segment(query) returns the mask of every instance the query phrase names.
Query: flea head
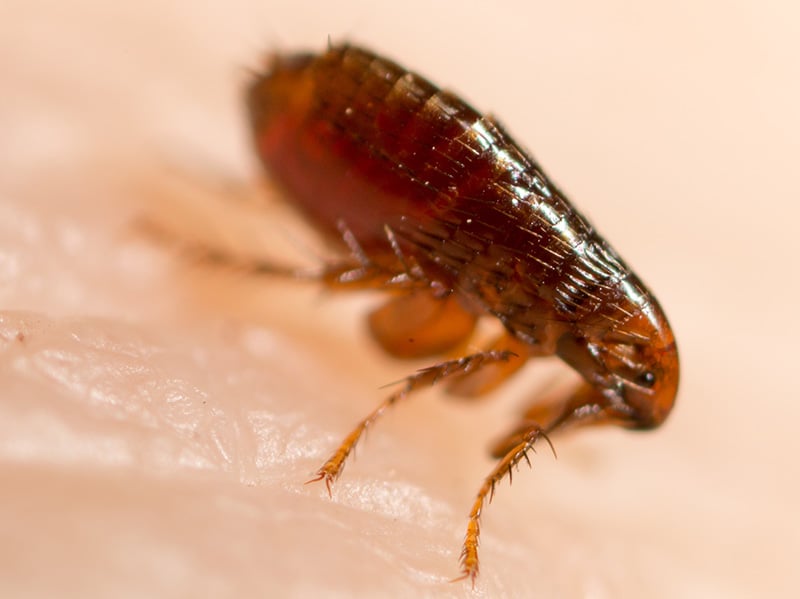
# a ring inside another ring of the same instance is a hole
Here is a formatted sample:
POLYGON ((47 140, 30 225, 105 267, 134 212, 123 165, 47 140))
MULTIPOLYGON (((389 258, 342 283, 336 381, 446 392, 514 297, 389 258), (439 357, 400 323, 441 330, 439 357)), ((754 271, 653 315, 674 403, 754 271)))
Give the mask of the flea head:
POLYGON ((674 404, 679 382, 679 358, 674 336, 663 312, 653 297, 648 297, 646 303, 620 326, 597 337, 589 338, 564 337, 559 343, 558 353, 584 377, 592 391, 578 401, 574 408, 587 409, 596 414, 599 421, 612 422, 631 429, 650 429, 658 426, 667 418, 674 404))
POLYGON ((626 321, 623 327, 608 334, 595 345, 595 358, 600 368, 599 384, 605 397, 610 400, 610 412, 619 420, 619 424, 630 428, 641 429, 653 428, 661 424, 669 414, 675 401, 679 380, 679 358, 674 336, 663 312, 652 296, 638 313, 626 321))
POLYGON ((677 348, 672 331, 660 307, 654 301, 649 307, 626 324, 631 330, 649 341, 627 345, 630 358, 630 366, 610 353, 605 365, 619 377, 619 390, 622 400, 631 410, 631 417, 626 424, 632 428, 648 429, 660 425, 667 417, 674 404, 679 382, 679 361, 677 348))

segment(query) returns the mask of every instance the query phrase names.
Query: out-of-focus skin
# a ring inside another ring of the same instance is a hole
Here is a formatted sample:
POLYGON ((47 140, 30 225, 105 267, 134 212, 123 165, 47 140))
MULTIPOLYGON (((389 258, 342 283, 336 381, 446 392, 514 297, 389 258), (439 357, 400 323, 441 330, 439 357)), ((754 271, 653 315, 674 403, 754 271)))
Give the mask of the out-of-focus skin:
MULTIPOLYGON (((588 432, 557 440, 558 461, 543 451, 487 511, 476 596, 643 597, 791 597, 800 545, 796 507, 800 501, 794 462, 800 413, 793 379, 797 325, 795 268, 797 81, 792 69, 798 52, 795 8, 724 3, 613 11, 596 3, 533 5, 495 31, 484 13, 426 3, 423 22, 413 1, 404 3, 402 15, 347 5, 249 3, 108 5, 87 0, 68 3, 3 3, 0 27, 0 431, 0 596, 303 596, 314 595, 470 596, 468 585, 452 585, 470 493, 492 462, 485 456, 498 431, 513 424, 538 380, 543 389, 566 369, 530 368, 491 402, 448 402, 436 391, 407 403, 370 436, 329 500, 324 490, 302 486, 346 429, 373 406, 378 387, 403 376, 408 369, 383 356, 360 323, 373 305, 371 298, 323 297, 312 287, 278 285, 219 270, 194 267, 135 229, 142 212, 170 213, 177 229, 257 252, 285 239, 282 216, 237 201, 258 186, 239 99, 247 77, 238 67, 277 47, 321 47, 327 37, 350 37, 404 59, 504 117, 591 216, 653 286, 679 328, 683 368, 680 405, 657 435, 588 432), (551 83, 533 99, 521 89, 496 88, 520 67, 551 83), (524 67, 479 63, 488 43, 525 58, 524 67), (164 172, 179 159, 193 169, 183 188, 164 172), (463 36, 480 25, 480 44, 463 36)), ((291 236, 285 246, 309 255, 291 236)))

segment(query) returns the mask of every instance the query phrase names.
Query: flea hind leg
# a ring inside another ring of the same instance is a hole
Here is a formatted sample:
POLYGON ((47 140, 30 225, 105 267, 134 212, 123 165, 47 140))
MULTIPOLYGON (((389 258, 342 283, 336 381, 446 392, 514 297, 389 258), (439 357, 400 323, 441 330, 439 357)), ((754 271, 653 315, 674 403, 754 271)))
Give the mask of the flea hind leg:
POLYGON ((348 457, 365 431, 390 407, 415 391, 429 387, 443 380, 472 372, 493 363, 506 361, 514 357, 511 352, 495 351, 484 351, 454 360, 446 361, 421 370, 405 379, 400 389, 386 398, 376 409, 360 422, 344 440, 336 451, 323 465, 317 472, 315 477, 307 482, 314 482, 324 480, 329 493, 332 484, 341 473, 348 457))
MULTIPOLYGON (((318 267, 299 267, 266 259, 241 256, 199 243, 182 243, 179 248, 181 252, 199 263, 225 268, 248 275, 275 277, 300 281, 317 282, 332 290, 351 291, 373 289, 383 290, 390 289, 409 289, 419 287, 420 283, 400 277, 401 272, 372 263, 364 264, 349 258, 344 258, 324 264, 318 267)), ((150 236, 158 236, 162 242, 167 238, 167 234, 147 225, 150 236)))

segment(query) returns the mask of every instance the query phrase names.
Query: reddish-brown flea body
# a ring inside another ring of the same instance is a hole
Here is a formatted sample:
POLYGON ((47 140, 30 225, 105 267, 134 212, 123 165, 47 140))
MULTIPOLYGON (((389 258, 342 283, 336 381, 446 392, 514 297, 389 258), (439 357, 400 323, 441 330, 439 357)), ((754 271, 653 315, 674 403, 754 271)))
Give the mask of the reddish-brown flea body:
POLYGON ((479 317, 495 317, 505 332, 487 351, 440 363, 407 379, 407 385, 362 422, 318 474, 330 485, 360 435, 383 408, 415 388, 449 376, 451 392, 476 396, 500 383, 531 357, 557 354, 586 381, 562 402, 531 408, 516 430, 495 448, 499 466, 488 476, 473 506, 462 556, 463 575, 474 579, 478 571, 477 554, 478 520, 485 500, 501 477, 521 460, 536 440, 558 429, 581 424, 612 423, 639 430, 661 425, 673 406, 679 379, 678 356, 673 334, 656 299, 614 251, 547 178, 537 163, 491 118, 483 116, 459 98, 391 62, 358 47, 334 46, 321 55, 299 54, 274 57, 269 71, 255 80, 249 90, 248 105, 258 153, 266 168, 310 221, 332 243, 347 251, 322 277, 329 286, 383 289, 392 296, 388 305, 372 313, 370 323, 375 339, 397 356, 441 355, 465 346, 479 317))

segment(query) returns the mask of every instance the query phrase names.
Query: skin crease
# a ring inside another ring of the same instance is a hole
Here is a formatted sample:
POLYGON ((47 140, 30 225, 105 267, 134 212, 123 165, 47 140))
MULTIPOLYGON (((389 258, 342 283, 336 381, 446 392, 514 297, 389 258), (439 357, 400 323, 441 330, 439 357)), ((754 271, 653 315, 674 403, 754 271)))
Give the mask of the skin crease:
POLYGON ((345 4, 308 25, 309 7, 240 5, 104 8, 87 1, 71 4, 69 15, 10 3, 0 20, 0 128, 0 504, 0 596, 306 596, 310 594, 472 596, 469 585, 451 584, 469 502, 492 463, 485 454, 532 395, 566 379, 557 364, 529 370, 486 400, 472 404, 445 401, 434 391, 398 407, 372 431, 328 499, 323 486, 302 486, 340 439, 383 395, 379 387, 427 364, 390 360, 369 343, 362 318, 374 297, 323 294, 317 288, 200 267, 136 229, 141 215, 155 213, 179 231, 248 253, 309 257, 303 234, 279 208, 252 205, 241 198, 265 197, 248 144, 239 92, 246 78, 235 71, 271 46, 318 49, 327 37, 353 37, 456 89, 481 108, 492 109, 655 290, 678 331, 685 370, 676 410, 664 428, 648 435, 599 429, 556 439, 557 462, 545 450, 499 491, 484 520, 477 596, 608 597, 787 596, 800 536, 795 512, 800 490, 790 473, 797 450, 793 371, 797 282, 780 274, 793 271, 796 184, 788 164, 800 129, 794 110, 800 91, 788 71, 799 38, 787 30, 798 16, 742 7, 719 22, 720 6, 658 14, 537 8, 542 39, 494 31, 484 19, 428 10, 426 23, 345 4), (504 79, 523 74, 495 58, 490 68, 466 67, 442 41, 425 42, 445 24, 455 50, 461 32, 481 27, 485 57, 503 40, 503 53, 530 64, 531 80, 550 82, 548 94, 535 93, 521 82, 492 92, 504 79), (752 198, 770 198, 772 215, 752 227, 752 198), (413 24, 420 48, 403 40, 413 24), (279 41, 266 27, 281 22, 279 41))

